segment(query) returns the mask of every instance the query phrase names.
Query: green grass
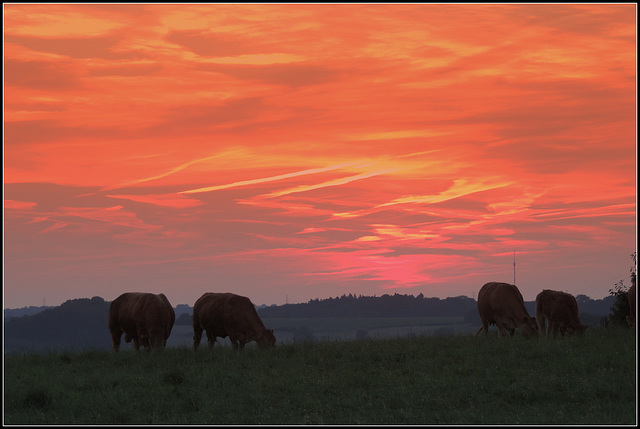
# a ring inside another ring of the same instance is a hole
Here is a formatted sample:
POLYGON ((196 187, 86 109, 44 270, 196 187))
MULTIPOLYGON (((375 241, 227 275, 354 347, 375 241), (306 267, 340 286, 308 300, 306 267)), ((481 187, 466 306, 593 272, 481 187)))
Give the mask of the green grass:
POLYGON ((464 319, 461 317, 409 317, 405 318, 263 318, 264 325, 276 329, 304 326, 315 332, 335 332, 354 331, 360 329, 376 329, 398 327, 409 327, 434 326, 464 324, 464 319))
POLYGON ((636 413, 636 370, 635 337, 630 330, 601 329, 588 332, 582 337, 552 339, 497 338, 494 332, 488 338, 465 335, 446 337, 424 337, 288 344, 264 351, 250 344, 242 353, 227 347, 203 348, 196 353, 190 347, 171 347, 158 354, 98 351, 41 355, 32 354, 5 356, 4 393, 4 424, 593 424, 634 424, 636 413))

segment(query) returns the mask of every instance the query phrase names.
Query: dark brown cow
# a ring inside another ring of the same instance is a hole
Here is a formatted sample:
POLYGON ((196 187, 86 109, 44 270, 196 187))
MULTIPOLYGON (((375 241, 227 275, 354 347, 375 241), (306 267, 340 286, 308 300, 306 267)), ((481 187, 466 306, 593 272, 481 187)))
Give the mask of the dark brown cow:
POLYGON ((125 342, 133 342, 133 347, 137 352, 141 345, 151 351, 164 347, 173 327, 175 320, 175 312, 165 295, 159 294, 130 292, 122 294, 111 303, 108 322, 109 329, 111 333, 113 350, 118 353, 122 334, 125 333, 125 342))
POLYGON ((482 322, 482 327, 476 332, 476 336, 483 332, 487 335, 489 326, 495 324, 498 328, 498 333, 500 337, 508 331, 512 337, 516 327, 519 328, 523 335, 527 337, 532 336, 537 331, 537 326, 534 318, 530 317, 524 305, 524 301, 520 292, 516 286, 507 283, 495 282, 489 282, 482 286, 479 292, 478 299, 478 309, 482 322))
POLYGON ((635 329, 636 313, 636 303, 635 284, 633 284, 628 292, 628 297, 630 312, 626 319, 628 323, 631 327, 635 329))
POLYGON ((216 337, 224 338, 228 336, 234 348, 244 348, 245 344, 255 340, 260 348, 274 347, 276 340, 273 329, 266 329, 253 304, 249 298, 231 293, 205 293, 195 302, 193 312, 194 346, 194 351, 198 348, 202 334, 206 329, 209 347, 213 346, 216 341, 216 337))
POLYGON ((552 332, 555 337, 559 331, 563 337, 566 334, 582 334, 588 327, 581 324, 578 315, 578 307, 577 302, 574 296, 564 292, 545 289, 536 296, 536 320, 542 335, 547 335, 552 332), (549 325, 545 326, 548 320, 549 325))

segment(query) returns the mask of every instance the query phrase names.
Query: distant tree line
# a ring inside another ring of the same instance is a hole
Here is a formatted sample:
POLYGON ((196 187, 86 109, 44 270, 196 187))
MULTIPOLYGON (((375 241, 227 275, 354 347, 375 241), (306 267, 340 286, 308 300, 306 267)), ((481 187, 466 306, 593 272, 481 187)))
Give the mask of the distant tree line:
POLYGON ((444 299, 434 298, 426 298, 421 294, 417 296, 397 294, 392 295, 386 294, 379 297, 373 296, 356 296, 352 294, 344 295, 340 297, 324 299, 313 299, 301 304, 287 304, 280 306, 263 307, 258 309, 260 316, 267 318, 286 318, 290 317, 299 318, 338 317, 368 318, 373 317, 463 317, 471 309, 477 309, 477 305, 474 299, 464 296, 452 297, 444 299))
MULTIPOLYGON (((99 297, 68 300, 58 307, 48 308, 35 314, 18 317, 5 318, 4 335, 4 352, 78 350, 93 348, 106 349, 112 347, 107 324, 110 302, 99 297)), ((476 300, 465 296, 451 297, 443 299, 399 294, 386 294, 379 297, 348 294, 333 298, 323 299, 312 299, 305 303, 263 307, 256 309, 262 318, 367 318, 390 317, 463 317, 466 323, 479 325, 480 321, 478 314, 476 300)), ((593 300, 584 295, 577 295, 581 323, 595 327, 599 326, 602 318, 610 313, 618 296, 611 295, 601 300, 593 300)), ((192 307, 182 304, 176 307, 176 325, 192 325, 192 307)), ((524 302, 531 316, 535 314, 535 302, 524 302)), ((309 337, 309 332, 294 332, 301 337, 309 337)))

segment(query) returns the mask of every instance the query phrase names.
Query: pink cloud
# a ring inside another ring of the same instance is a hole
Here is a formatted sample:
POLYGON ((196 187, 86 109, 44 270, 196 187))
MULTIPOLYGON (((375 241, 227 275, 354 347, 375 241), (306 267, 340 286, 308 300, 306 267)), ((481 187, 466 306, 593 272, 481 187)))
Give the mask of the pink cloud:
POLYGON ((37 203, 33 202, 20 201, 10 200, 6 200, 5 198, 4 203, 4 209, 17 210, 23 211, 24 210, 30 210, 36 207, 37 203))
POLYGON ((161 206, 172 207, 182 209, 194 207, 201 205, 201 201, 188 198, 180 194, 166 194, 162 195, 105 195, 110 198, 123 199, 161 206))

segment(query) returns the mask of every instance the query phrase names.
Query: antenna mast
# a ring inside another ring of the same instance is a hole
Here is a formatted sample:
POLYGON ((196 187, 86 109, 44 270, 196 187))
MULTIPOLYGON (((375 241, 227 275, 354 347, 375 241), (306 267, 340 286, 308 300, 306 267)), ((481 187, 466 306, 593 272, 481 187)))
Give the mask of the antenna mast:
POLYGON ((515 253, 515 249, 513 252, 513 273, 514 271, 513 278, 513 284, 516 285, 516 268, 515 253))

